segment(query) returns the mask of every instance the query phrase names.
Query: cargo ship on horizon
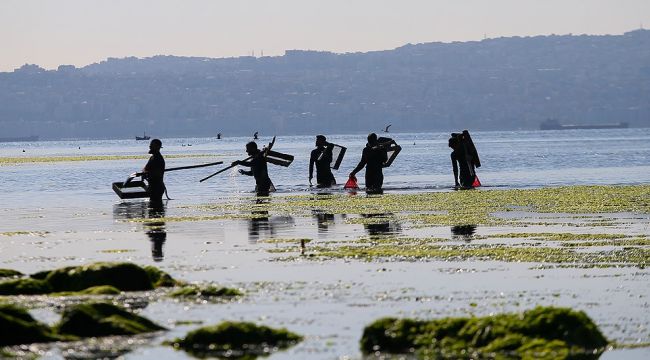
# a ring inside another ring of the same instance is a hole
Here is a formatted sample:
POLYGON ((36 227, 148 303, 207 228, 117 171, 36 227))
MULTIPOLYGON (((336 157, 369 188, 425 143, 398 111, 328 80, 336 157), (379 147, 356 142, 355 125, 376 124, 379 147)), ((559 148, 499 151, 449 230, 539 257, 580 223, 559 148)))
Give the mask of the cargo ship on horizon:
POLYGON ((540 130, 560 130, 583 129, 613 129, 628 128, 629 124, 626 122, 622 122, 611 124, 570 124, 566 125, 560 124, 559 120, 552 119, 548 119, 540 124, 540 130))

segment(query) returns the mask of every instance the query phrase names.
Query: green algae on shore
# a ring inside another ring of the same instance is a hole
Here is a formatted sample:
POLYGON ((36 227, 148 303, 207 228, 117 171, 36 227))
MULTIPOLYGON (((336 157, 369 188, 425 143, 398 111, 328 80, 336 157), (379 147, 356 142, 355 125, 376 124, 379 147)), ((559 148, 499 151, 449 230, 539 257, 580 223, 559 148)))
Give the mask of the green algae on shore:
POLYGON ((132 335, 162 330, 166 329, 156 324, 145 318, 131 313, 120 307, 107 303, 101 303, 88 303, 75 305, 65 309, 60 322, 55 327, 57 333, 72 335, 83 337, 106 336, 115 335, 132 335))
MULTIPOLYGON (((409 222, 417 226, 490 225, 527 225, 522 219, 507 219, 497 213, 551 213, 574 214, 619 213, 650 213, 650 185, 635 185, 633 186, 572 186, 522 190, 518 189, 506 190, 438 192, 411 194, 386 194, 381 196, 315 195, 294 195, 273 198, 266 202, 244 201, 196 206, 192 207, 205 211, 216 211, 222 215, 236 216, 257 211, 267 211, 274 214, 290 214, 294 216, 311 216, 312 210, 330 214, 393 215, 396 220, 409 222)), ((348 220, 354 222, 374 221, 375 220, 348 220)), ((592 225, 600 226, 600 222, 592 225)))
MULTIPOLYGON (((68 162, 97 161, 133 160, 144 160, 150 157, 147 155, 80 155, 78 156, 36 156, 14 157, 0 157, 0 166, 34 163, 45 163, 68 162)), ((208 154, 171 154, 169 155, 165 155, 165 158, 170 159, 195 158, 213 158, 218 157, 218 155, 208 154)))
POLYGON ((501 314, 484 317, 458 318, 449 318, 427 321, 407 319, 383 318, 365 327, 360 343, 361 349, 365 354, 407 354, 412 353, 421 358, 479 358, 524 359, 540 358, 545 359, 597 359, 608 344, 608 341, 589 317, 583 311, 575 311, 567 308, 537 307, 522 314, 501 314))
POLYGON ((166 344, 178 349, 182 349, 198 357, 210 356, 239 358, 243 357, 250 358, 260 355, 267 355, 275 351, 288 348, 300 342, 303 338, 299 335, 284 329, 276 329, 248 322, 224 322, 217 325, 202 327, 188 333, 185 338, 178 338, 166 344))
POLYGON ((49 271, 42 271, 34 274, 29 278, 21 278, 0 282, 0 295, 29 295, 58 293, 58 295, 66 294, 79 295, 107 294, 122 291, 138 291, 151 290, 158 287, 176 286, 177 282, 168 274, 152 266, 141 267, 131 263, 115 263, 100 262, 82 266, 71 266, 49 271))

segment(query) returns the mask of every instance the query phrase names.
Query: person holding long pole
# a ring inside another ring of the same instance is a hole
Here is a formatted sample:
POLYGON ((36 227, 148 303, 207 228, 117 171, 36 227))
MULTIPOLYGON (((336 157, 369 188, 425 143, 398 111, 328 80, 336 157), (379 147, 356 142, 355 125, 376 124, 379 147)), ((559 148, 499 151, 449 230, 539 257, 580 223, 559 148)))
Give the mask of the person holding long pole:
POLYGON ((240 168, 239 173, 245 175, 254 177, 256 181, 256 191, 258 196, 268 196, 270 191, 274 191, 272 183, 268 175, 267 161, 265 157, 264 151, 259 150, 257 144, 252 141, 246 144, 246 151, 249 156, 248 160, 239 160, 232 163, 232 166, 240 165, 252 168, 248 171, 240 168))
POLYGON ((150 198, 150 206, 154 207, 158 207, 162 205, 162 197, 165 191, 164 177, 165 167, 165 161, 160 151, 162 144, 161 140, 157 139, 154 139, 150 141, 149 152, 152 155, 143 169, 142 174, 143 178, 147 179, 150 198))

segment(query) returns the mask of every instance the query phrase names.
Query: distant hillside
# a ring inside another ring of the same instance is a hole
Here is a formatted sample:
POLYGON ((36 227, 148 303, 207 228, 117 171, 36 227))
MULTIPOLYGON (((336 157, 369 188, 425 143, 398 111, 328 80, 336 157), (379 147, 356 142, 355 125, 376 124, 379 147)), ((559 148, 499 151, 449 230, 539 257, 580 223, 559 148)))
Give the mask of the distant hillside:
POLYGON ((502 38, 471 42, 410 44, 390 51, 342 54, 293 50, 280 57, 245 57, 221 59, 165 56, 146 58, 109 59, 83 68, 62 65, 57 71, 46 71, 34 65, 27 65, 10 73, 0 73, 0 124, 3 136, 39 135, 43 138, 92 137, 131 137, 144 131, 154 136, 214 136, 219 131, 226 135, 247 134, 258 131, 263 134, 364 133, 378 130, 392 122, 394 131, 429 131, 459 129, 536 129, 544 119, 555 118, 566 123, 607 123, 624 121, 635 127, 650 127, 650 30, 636 30, 620 36, 547 36, 502 38))

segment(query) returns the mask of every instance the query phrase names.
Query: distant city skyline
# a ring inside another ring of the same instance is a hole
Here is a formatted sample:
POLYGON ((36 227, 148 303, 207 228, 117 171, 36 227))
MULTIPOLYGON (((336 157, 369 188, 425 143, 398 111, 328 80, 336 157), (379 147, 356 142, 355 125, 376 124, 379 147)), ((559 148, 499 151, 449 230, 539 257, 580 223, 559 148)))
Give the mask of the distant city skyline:
POLYGON ((189 0, 61 0, 57 1, 3 0, 0 4, 0 71, 10 71, 27 63, 53 69, 62 64, 83 66, 112 57, 144 57, 158 55, 201 56, 218 58, 251 55, 281 56, 285 50, 296 49, 329 51, 340 53, 392 49, 408 43, 466 41, 509 36, 528 36, 558 34, 619 34, 642 27, 650 27, 650 0, 468 0, 460 1, 408 0, 400 1, 374 0, 331 0, 327 1, 283 0, 268 1, 254 0, 224 1, 189 0))

